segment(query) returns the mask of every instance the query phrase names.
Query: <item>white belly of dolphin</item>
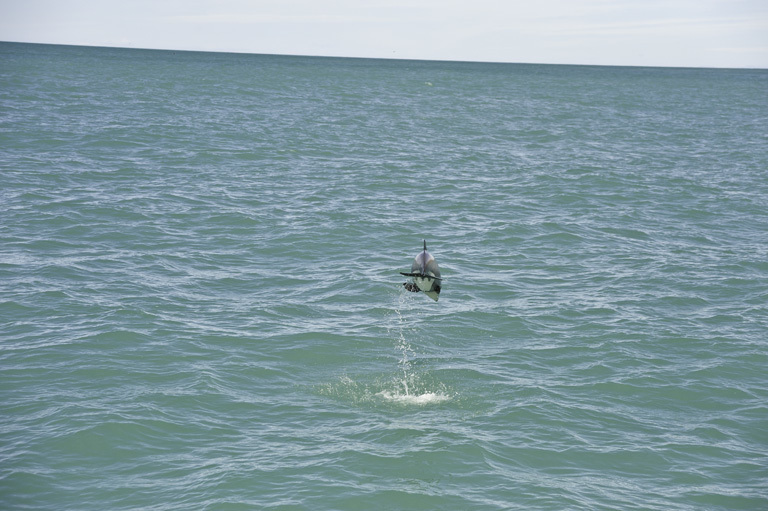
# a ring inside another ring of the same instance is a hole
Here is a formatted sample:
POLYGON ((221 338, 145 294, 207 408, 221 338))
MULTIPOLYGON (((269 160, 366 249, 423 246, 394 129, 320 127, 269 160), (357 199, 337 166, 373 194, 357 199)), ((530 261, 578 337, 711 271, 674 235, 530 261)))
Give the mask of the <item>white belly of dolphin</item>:
POLYGON ((414 282, 417 286, 422 292, 426 292, 431 291, 434 280, 426 278, 414 277, 414 282))

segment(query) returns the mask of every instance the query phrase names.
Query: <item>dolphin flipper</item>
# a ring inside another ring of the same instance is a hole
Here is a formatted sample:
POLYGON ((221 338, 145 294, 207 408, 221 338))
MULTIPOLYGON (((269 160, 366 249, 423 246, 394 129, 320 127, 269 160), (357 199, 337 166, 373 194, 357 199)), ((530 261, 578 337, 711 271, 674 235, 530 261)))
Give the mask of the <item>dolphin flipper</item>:
POLYGON ((420 289, 413 283, 405 282, 407 283, 403 283, 403 284, 407 291, 414 292, 420 292, 420 289))

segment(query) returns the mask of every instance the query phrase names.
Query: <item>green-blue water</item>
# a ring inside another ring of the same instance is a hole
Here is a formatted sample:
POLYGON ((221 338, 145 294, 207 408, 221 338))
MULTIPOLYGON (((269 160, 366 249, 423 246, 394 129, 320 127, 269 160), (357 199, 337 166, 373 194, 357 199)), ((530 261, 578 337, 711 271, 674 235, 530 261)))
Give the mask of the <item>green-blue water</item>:
POLYGON ((2 44, 0 48, 0 505, 4 509, 566 510, 768 510, 768 71, 540 66, 307 58, 2 44), (425 238, 445 280, 439 303, 401 286, 425 238))

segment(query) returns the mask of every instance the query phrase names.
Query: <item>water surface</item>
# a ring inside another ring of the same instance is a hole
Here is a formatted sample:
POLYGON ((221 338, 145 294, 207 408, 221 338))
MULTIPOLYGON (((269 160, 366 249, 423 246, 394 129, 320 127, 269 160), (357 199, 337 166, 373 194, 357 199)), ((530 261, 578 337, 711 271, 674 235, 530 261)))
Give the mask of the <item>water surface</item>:
POLYGON ((702 510, 768 508, 768 212, 768 71, 544 66, 286 57, 1 44, 0 61, 0 501, 6 509, 456 509, 702 510), (403 277, 425 238, 445 280, 439 303, 402 288, 403 277))

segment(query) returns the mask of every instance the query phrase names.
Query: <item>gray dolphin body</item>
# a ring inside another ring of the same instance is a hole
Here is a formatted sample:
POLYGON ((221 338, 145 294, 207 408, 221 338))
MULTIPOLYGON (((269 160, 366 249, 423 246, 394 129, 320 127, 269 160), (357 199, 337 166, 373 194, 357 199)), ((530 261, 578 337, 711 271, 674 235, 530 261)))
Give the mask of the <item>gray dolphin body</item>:
POLYGON ((407 282, 403 284, 408 291, 415 292, 421 291, 437 302, 441 289, 441 276, 439 268, 435 259, 427 250, 426 241, 424 241, 423 251, 418 254, 415 258, 410 273, 401 272, 402 275, 414 278, 412 282, 407 282))

